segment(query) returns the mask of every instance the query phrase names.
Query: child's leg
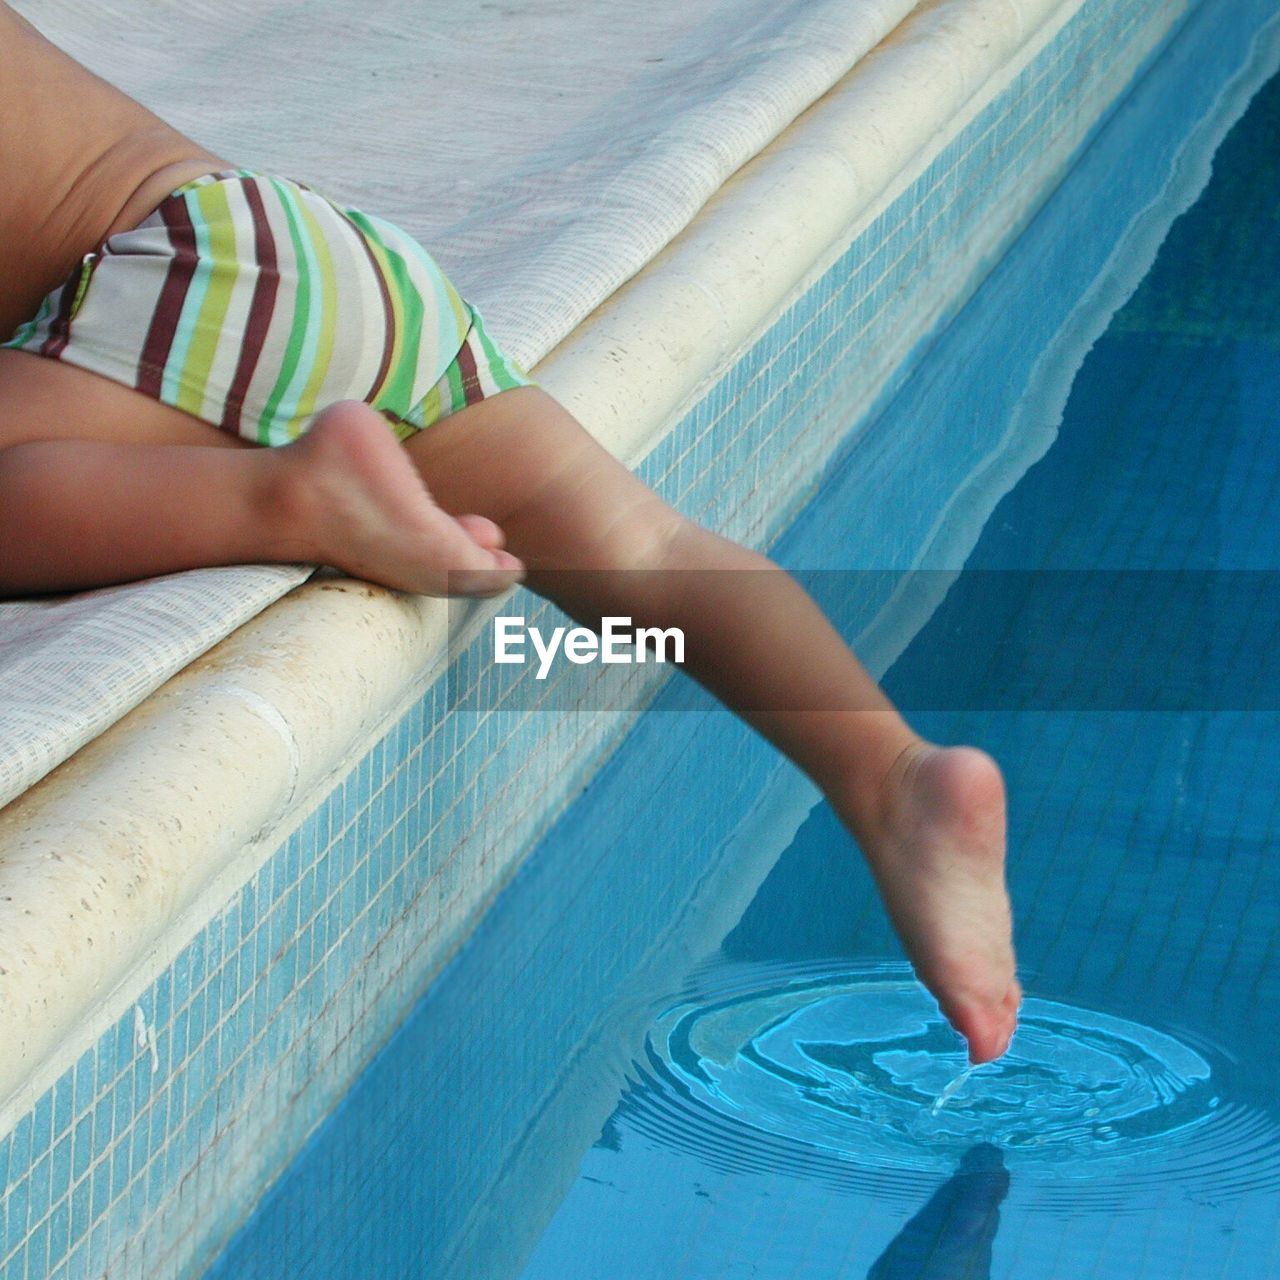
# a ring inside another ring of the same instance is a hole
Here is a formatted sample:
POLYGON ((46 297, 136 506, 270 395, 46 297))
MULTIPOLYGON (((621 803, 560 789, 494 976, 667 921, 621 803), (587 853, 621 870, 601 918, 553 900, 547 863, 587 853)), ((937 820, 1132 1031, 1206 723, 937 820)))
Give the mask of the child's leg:
POLYGON ((263 562, 322 563, 409 590, 443 594, 452 570, 454 590, 493 591, 517 579, 520 566, 500 548, 502 535, 488 520, 467 515, 456 521, 433 504, 385 423, 360 406, 336 405, 300 443, 275 450, 250 446, 194 418, 85 371, 27 354, 0 350, 0 596, 91 587, 208 565, 263 562), (470 584, 456 574, 482 570, 470 584))
POLYGON ((409 441, 409 452, 445 509, 480 511, 505 528, 510 547, 529 566, 529 583, 585 622, 607 614, 629 616, 638 624, 683 629, 687 669, 816 779, 858 840, 917 972, 969 1043, 972 1059, 981 1062, 1002 1054, 1014 1029, 1020 992, 1014 973, 1009 903, 1004 883, 1004 796, 999 772, 987 756, 968 748, 933 749, 910 730, 798 584, 768 561, 686 521, 615 461, 549 395, 532 388, 505 393, 438 423, 409 441), (584 568, 622 571, 602 574, 573 573, 584 568), (743 570, 739 573, 689 573, 685 570, 743 570))
POLYGON ((364 405, 343 404, 326 411, 300 443, 275 450, 240 447, 215 429, 86 372, 20 353, 0 352, 0 594, 76 588, 203 565, 279 560, 327 563, 387 585, 422 591, 495 589, 518 576, 519 563, 499 549, 504 526, 513 551, 530 565, 530 582, 586 621, 610 613, 685 631, 687 667, 816 779, 861 843, 916 970, 982 1062, 1002 1052, 1014 1027, 1018 998, 1003 877, 1003 799, 999 774, 985 755, 964 749, 932 750, 910 731, 798 585, 769 562, 683 520, 597 445, 557 403, 534 387, 503 393, 438 423, 409 441, 412 468, 381 419, 364 405), (707 590, 707 574, 689 570, 753 569, 707 590), (477 569, 472 583, 448 574, 477 569))

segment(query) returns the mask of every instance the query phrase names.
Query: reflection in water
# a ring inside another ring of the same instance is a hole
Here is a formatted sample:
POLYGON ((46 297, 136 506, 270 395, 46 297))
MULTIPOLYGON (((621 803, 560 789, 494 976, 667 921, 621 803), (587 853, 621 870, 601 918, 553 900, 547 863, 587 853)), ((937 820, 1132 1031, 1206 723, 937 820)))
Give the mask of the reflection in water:
POLYGON ((954 1173, 909 1221, 870 1268, 867 1280, 986 1280, 990 1275, 992 1246, 999 1224, 999 1207, 1009 1190, 1010 1178, 997 1147, 984 1142, 969 1149, 954 1173))

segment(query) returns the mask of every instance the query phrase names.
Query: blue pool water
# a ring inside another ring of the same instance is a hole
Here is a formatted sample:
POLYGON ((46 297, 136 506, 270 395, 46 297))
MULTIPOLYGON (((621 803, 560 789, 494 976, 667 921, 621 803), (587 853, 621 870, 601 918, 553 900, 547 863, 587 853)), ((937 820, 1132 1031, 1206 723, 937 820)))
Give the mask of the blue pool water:
MULTIPOLYGON (((1160 168, 1160 144, 1137 147, 1115 120, 886 413, 1002 412, 1025 427, 1020 479, 986 477, 984 492, 1001 491, 965 564, 922 627, 882 642, 898 655, 884 682, 930 738, 980 743, 1003 764, 1010 797, 1009 875, 1026 1006, 1012 1050, 933 1105, 964 1064, 962 1048, 910 974, 849 838, 804 782, 707 701, 647 717, 532 857, 469 942, 213 1269, 226 1277, 436 1276, 472 1280, 719 1280, 730 1277, 1262 1278, 1280 1275, 1280 1094, 1273 1080, 1280 1035, 1280 697, 1268 680, 1215 681, 1217 671, 1271 671, 1280 593, 1280 77, 1267 82, 1218 148, 1209 185, 1144 256, 1090 260, 1122 237, 1070 235, 1088 198, 1125 229, 1142 220, 1142 165, 1160 168), (1129 271, 1137 288, 1121 307, 1061 302, 1129 271), (1059 304, 1059 365, 1018 345, 1059 304), (1067 398, 1055 433, 1054 387, 1067 398)), ((859 518, 853 494, 873 464, 855 442, 775 552, 796 568, 840 566, 841 524, 859 518)), ((813 585, 852 636, 866 619, 840 599, 859 576, 827 572, 813 585)))

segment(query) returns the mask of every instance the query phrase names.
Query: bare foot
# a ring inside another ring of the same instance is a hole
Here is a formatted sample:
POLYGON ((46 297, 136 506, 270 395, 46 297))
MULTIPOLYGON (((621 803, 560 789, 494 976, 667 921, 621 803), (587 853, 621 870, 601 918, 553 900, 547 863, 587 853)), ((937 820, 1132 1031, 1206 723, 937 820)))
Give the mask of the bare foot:
POLYGON ((900 755, 886 783, 885 816, 873 832, 864 821, 857 824, 860 838, 894 925, 921 981, 933 993, 946 1017, 968 1042, 971 1062, 988 1062, 1004 1053, 1013 1034, 1022 993, 1014 971, 1010 904, 1005 884, 1005 801, 1003 781, 996 763, 982 751, 966 747, 941 748, 922 742, 900 755))
POLYGON ((503 549, 503 532, 492 521, 477 515, 450 516, 435 503, 408 455, 380 415, 362 402, 341 402, 322 412, 302 439, 277 452, 287 456, 288 502, 298 508, 297 527, 314 530, 312 558, 366 580, 404 591, 432 595, 488 595, 504 591, 523 576, 523 564, 503 549))

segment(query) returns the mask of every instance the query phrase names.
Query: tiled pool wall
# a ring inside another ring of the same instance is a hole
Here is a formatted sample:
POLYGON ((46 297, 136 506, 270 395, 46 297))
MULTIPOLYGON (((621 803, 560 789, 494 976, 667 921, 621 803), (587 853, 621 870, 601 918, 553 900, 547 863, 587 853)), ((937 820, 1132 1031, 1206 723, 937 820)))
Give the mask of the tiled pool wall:
MULTIPOLYGON (((617 1138, 615 1105, 644 1079, 644 1041, 656 1008, 654 993, 688 993, 690 959, 719 951, 727 935, 768 932, 780 948, 813 946, 814 920, 826 920, 833 952, 883 956, 897 949, 864 867, 845 864, 847 838, 768 746, 709 699, 672 684, 544 839, 471 937, 465 954, 437 980, 216 1262, 210 1280, 360 1280, 369 1275, 461 1280, 517 1275, 532 1249, 539 1274, 556 1275, 571 1255, 582 1274, 728 1274, 765 1239, 750 1200, 712 1192, 712 1221, 691 1210, 687 1234, 658 1231, 662 1260, 617 1242, 628 1223, 644 1236, 653 1205, 593 1221, 575 1197, 600 1169, 591 1162, 617 1138), (774 862, 803 820, 812 850, 828 850, 789 886, 748 907, 765 876, 775 883, 787 864, 774 862), (577 1203, 553 1230, 555 1244, 535 1244, 554 1215, 577 1203), (721 1212, 742 1224, 741 1237, 712 1225, 721 1212), (714 1250, 727 1238, 741 1247, 733 1260, 714 1250)), ((941 449, 973 432, 972 422, 1005 423, 1029 400, 1028 426, 1050 432, 1062 402, 1037 390, 1036 369, 1077 367, 1118 301, 1143 275, 1172 218, 1196 196, 1219 139, 1280 59, 1280 14, 1273 35, 1242 63, 1242 39, 1178 40, 1089 150, 886 409, 881 429, 909 437, 913 423, 946 417, 934 436, 941 449)), ((886 448, 870 470, 856 445, 829 466, 820 492, 773 546, 786 564, 841 563, 833 548, 868 545, 859 533, 865 493, 910 483, 909 460, 886 448)), ((1010 733, 1002 717, 935 714, 916 723, 937 741, 979 741, 1019 773, 1030 737, 1043 755, 1040 730, 1010 733)), ((846 636, 866 623, 868 585, 884 576, 843 572, 814 575, 846 636)), ((1049 1274, 1057 1238, 1024 1230, 1018 1248, 1030 1257, 1028 1275, 1049 1274)), ((877 1196, 872 1238, 888 1239, 901 1225, 901 1204, 877 1196)), ((1004 468, 979 484, 973 507, 989 512, 1008 487, 1004 468)), ((1065 899, 1041 885, 1035 902, 1057 920, 1065 899)), ((869 1238, 856 1213, 839 1233, 845 1242, 869 1238)), ((792 1258, 810 1258, 815 1233, 802 1227, 792 1258)), ((1234 957, 1248 970, 1268 932, 1256 929, 1247 956, 1234 957)), ((1058 850, 1077 881, 1080 850, 1069 843, 1058 850)), ((1030 925, 1026 937, 1062 941, 1061 930, 1030 925)), ((1110 902, 1110 873, 1093 877, 1095 895, 1110 902)), ((1175 448, 1161 464, 1173 476, 1187 459, 1175 448)), ((1060 944, 1068 971, 1088 953, 1060 944)), ((1008 468, 1029 466, 1026 450, 1011 449, 1008 468)), ((1183 383, 1159 379, 1169 404, 1183 383)), ((1237 529, 1237 544, 1249 544, 1255 520, 1237 529)), ((1062 801, 1043 806, 1062 830, 1062 801)), ((709 1168, 733 1155, 717 1144, 709 1168)), ((1202 30, 1215 16, 1206 8, 1195 15, 1202 30)), ((1105 725, 1081 731, 1096 744, 1105 725)), ((1036 916, 1029 889, 1018 901, 1036 916)), ((762 1153, 738 1151, 747 1166, 762 1153)))
MULTIPOLYGON (((629 724, 628 716, 586 711, 452 711, 444 682, 434 686, 362 760, 97 1043, 92 1045, 0 1142, 6 1190, 0 1208, 0 1278, 12 1280, 196 1275, 396 1026, 532 845, 629 724)), ((1027 67, 733 366, 643 463, 642 476, 691 516, 742 541, 766 546, 814 488, 825 461, 856 426, 876 449, 870 406, 906 376, 895 344, 967 261, 994 217, 1011 233, 1028 217, 1104 104, 1130 79, 1135 63, 1185 6, 1149 0, 1143 4, 1087 3, 1027 67)), ((867 496, 865 564, 909 563, 941 503, 999 443, 978 432, 944 451, 912 449, 917 469, 867 496)), ((512 607, 534 620, 543 607, 524 597, 512 607)), ((482 687, 467 702, 484 706, 482 687)))

